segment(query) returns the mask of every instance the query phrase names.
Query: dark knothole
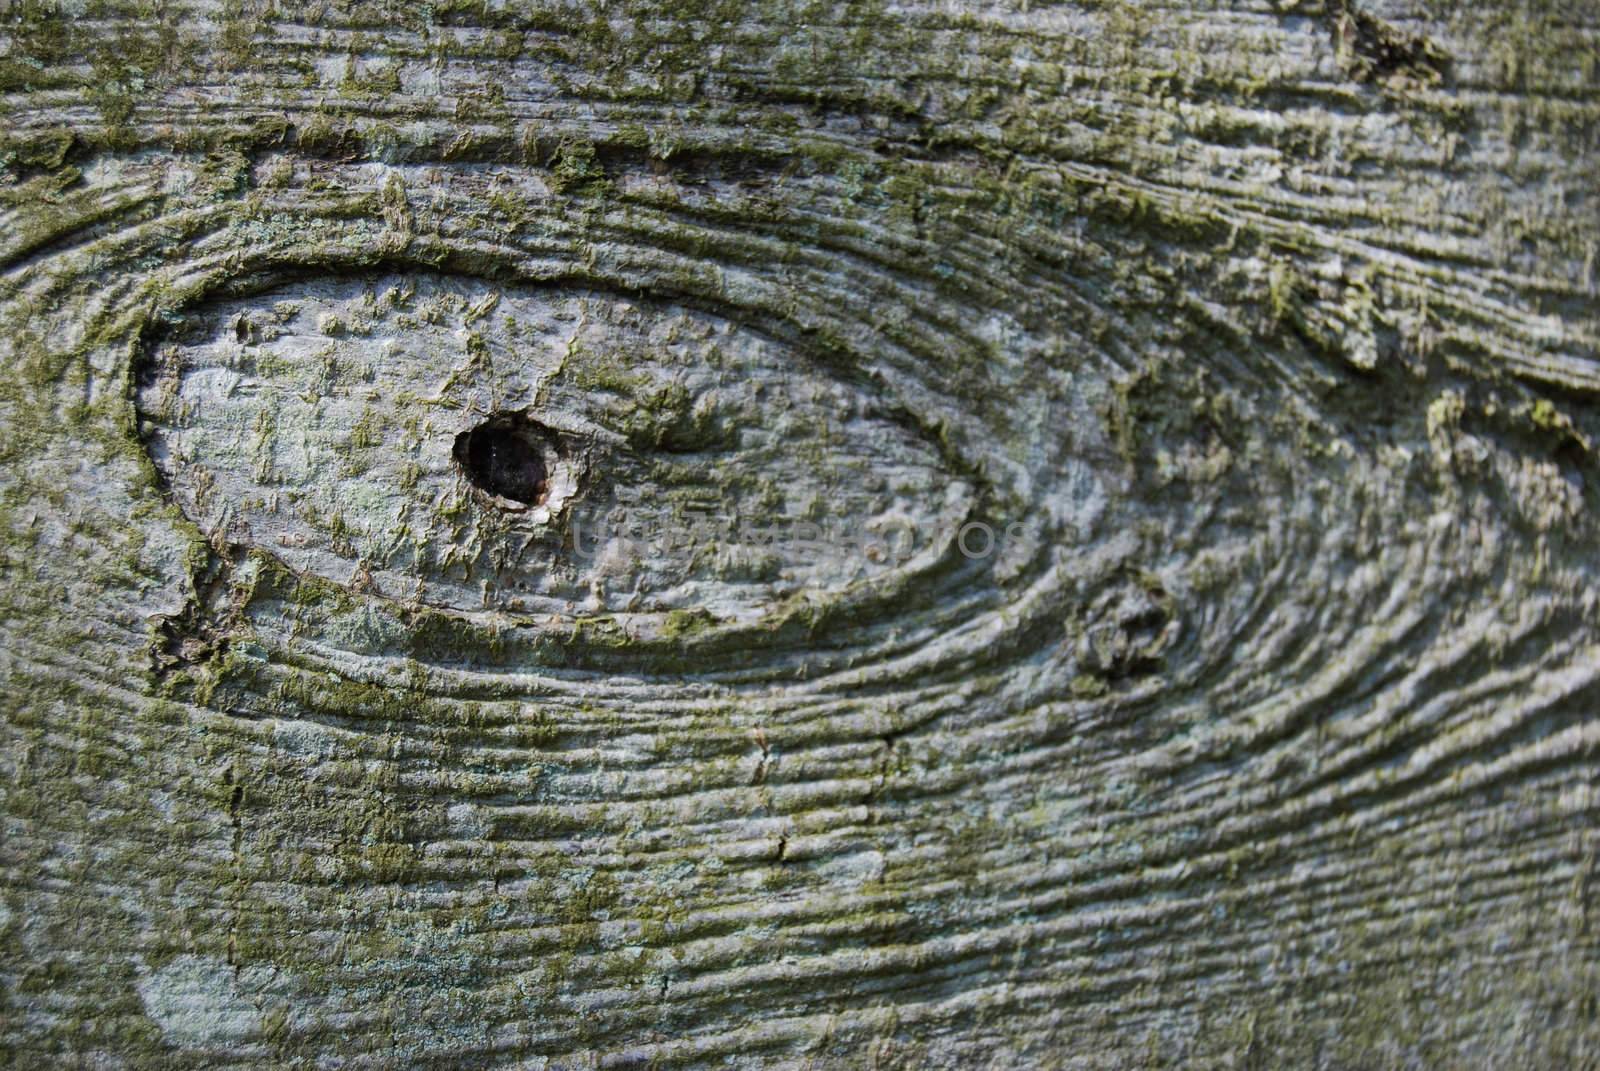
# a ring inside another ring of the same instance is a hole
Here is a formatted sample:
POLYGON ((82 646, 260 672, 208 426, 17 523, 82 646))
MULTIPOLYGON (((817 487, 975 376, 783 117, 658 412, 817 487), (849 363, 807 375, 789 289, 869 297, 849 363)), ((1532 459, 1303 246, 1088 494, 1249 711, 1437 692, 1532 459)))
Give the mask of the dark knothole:
POLYGON ((525 505, 538 505, 548 492, 547 446, 549 439, 542 427, 522 413, 496 415, 456 437, 453 453, 455 459, 475 486, 492 495, 525 505))

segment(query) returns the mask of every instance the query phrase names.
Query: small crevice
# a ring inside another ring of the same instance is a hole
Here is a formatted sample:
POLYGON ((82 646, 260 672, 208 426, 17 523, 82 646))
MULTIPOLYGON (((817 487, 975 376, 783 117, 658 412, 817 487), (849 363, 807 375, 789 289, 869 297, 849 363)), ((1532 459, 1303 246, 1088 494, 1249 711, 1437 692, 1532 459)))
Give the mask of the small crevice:
POLYGON ((236 622, 237 612, 230 599, 230 581, 236 563, 230 558, 212 552, 204 569, 193 580, 195 591, 178 613, 156 616, 150 650, 150 669, 157 682, 166 681, 172 674, 219 659, 226 654, 236 622))
POLYGON ((1420 35, 1408 34, 1387 22, 1355 7, 1351 0, 1340 0, 1333 12, 1334 41, 1341 66, 1357 82, 1377 82, 1391 89, 1421 89, 1440 85, 1449 73, 1450 57, 1429 39, 1420 35))
POLYGON ((230 765, 224 773, 224 786, 229 788, 228 814, 231 827, 231 856, 236 878, 233 892, 230 896, 230 919, 226 953, 227 961, 237 977, 240 967, 237 944, 239 913, 240 915, 239 889, 243 886, 241 881, 243 831, 241 813, 245 793, 243 783, 237 780, 234 766, 230 765))

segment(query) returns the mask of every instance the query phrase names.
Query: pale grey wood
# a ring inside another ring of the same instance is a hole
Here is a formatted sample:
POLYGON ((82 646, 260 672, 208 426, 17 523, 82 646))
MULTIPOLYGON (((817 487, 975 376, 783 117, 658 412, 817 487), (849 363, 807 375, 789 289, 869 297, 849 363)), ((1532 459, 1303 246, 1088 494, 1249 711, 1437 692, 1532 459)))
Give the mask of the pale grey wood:
POLYGON ((0 456, 0 727, 0 1014, 15 1067, 1581 1067, 1595 1062, 1596 643, 1597 13, 1591 3, 790 3, 42 5, 30 0, 0 14, 0 456), (460 459, 486 420, 526 446, 503 448, 547 487, 533 505, 475 488, 460 459), (844 551, 754 539, 784 523, 861 537, 844 551), (695 543, 639 548, 606 524, 620 510, 651 532, 698 533, 695 543), (991 553, 962 553, 962 524, 996 534, 991 553))

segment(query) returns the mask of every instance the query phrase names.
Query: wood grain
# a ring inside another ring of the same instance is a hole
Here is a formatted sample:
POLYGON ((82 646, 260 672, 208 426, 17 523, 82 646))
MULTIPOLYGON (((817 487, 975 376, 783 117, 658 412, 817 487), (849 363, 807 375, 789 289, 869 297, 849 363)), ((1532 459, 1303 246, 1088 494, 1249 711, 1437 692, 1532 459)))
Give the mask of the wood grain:
POLYGON ((0 1050, 13 1067, 1583 1067, 1596 1065, 1600 965, 1589 920, 1596 871, 1597 527, 1600 20, 1587 2, 796 3, 121 4, 21 2, 0 9, 0 801, 0 1050), (475 490, 453 452, 458 435, 509 411, 550 435, 550 498, 526 510, 475 490), (928 533, 912 552, 804 547, 695 528, 717 518, 879 535, 905 524, 928 533), (643 548, 607 526, 620 516, 697 542, 643 548), (998 536, 992 553, 966 554, 956 534, 979 523, 998 536))

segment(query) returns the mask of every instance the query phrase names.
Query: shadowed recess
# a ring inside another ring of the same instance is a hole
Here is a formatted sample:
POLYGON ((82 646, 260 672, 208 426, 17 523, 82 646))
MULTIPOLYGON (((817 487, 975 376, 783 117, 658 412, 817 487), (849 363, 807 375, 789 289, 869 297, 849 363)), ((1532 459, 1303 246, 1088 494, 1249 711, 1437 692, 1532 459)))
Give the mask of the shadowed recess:
POLYGON ((547 471, 543 457, 545 436, 541 435, 536 424, 523 413, 496 415, 456 437, 453 452, 454 457, 474 486, 492 495, 524 505, 536 505, 544 499, 548 490, 547 471))

